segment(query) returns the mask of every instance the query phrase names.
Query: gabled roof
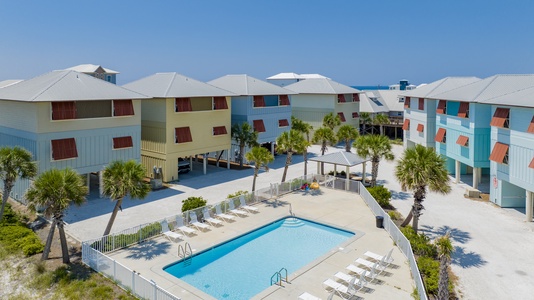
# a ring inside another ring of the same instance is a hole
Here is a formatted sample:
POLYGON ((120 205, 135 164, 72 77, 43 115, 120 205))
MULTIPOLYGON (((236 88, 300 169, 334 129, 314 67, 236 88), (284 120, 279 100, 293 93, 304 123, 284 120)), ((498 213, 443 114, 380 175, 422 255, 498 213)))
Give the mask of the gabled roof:
POLYGON ((3 80, 5 81, 0 81, 0 88, 3 88, 20 82, 24 80, 3 80))
POLYGON ((65 101, 104 100, 121 99, 142 99, 148 97, 97 78, 78 72, 67 70, 59 70, 50 72, 31 79, 25 80, 13 85, 8 86, 0 89, 0 99, 7 100, 37 102, 65 101))
POLYGON ((360 100, 360 112, 377 113, 383 112, 387 112, 389 111, 388 107, 384 104, 382 99, 374 93, 376 91, 367 91, 359 94, 361 95, 359 96, 360 100), (373 101, 372 98, 377 100, 373 101))
POLYGON ((338 83, 330 79, 324 78, 314 78, 312 79, 308 79, 291 84, 286 86, 285 88, 301 94, 341 94, 360 93, 360 91, 351 87, 338 83))
POLYGON ((104 68, 103 67, 99 65, 89 64, 82 64, 80 65, 75 66, 65 69, 66 70, 71 70, 76 71, 82 73, 93 73, 98 72, 96 71, 100 69, 102 70, 106 73, 111 74, 119 74, 119 72, 110 69, 104 68))
POLYGON ((399 97, 403 97, 404 96, 400 96, 400 90, 377 90, 372 92, 379 95, 382 103, 384 103, 387 107, 389 112, 390 111, 404 111, 404 102, 399 102, 399 97))
POLYGON ((206 83, 185 76, 174 72, 168 73, 157 73, 130 83, 123 85, 123 87, 148 95, 155 98, 169 98, 192 97, 206 97, 229 96, 235 96, 235 94, 231 92, 206 83))
POLYGON ((208 82, 208 83, 218 87, 232 92, 238 95, 246 96, 255 95, 281 95, 294 94, 293 92, 284 88, 278 86, 255 78, 247 75, 226 75, 208 82))
POLYGON ((354 166, 362 163, 371 160, 370 158, 363 158, 353 153, 344 151, 340 151, 321 156, 310 158, 309 157, 309 161, 323 162, 326 163, 339 165, 346 166, 354 166))
POLYGON ((445 77, 445 78, 438 80, 426 85, 417 88, 413 90, 407 91, 399 94, 403 96, 423 98, 433 98, 435 95, 467 85, 480 80, 480 78, 474 77, 445 77))
POLYGON ((481 103, 497 105, 517 106, 524 107, 534 108, 534 87, 529 88, 517 91, 492 98, 484 99, 481 103))
POLYGON ((288 73, 280 73, 267 78, 269 80, 284 80, 299 79, 303 79, 322 78, 328 78, 324 76, 319 74, 299 74, 290 72, 288 73))
POLYGON ((484 102, 490 99, 509 94, 533 87, 534 87, 534 74, 505 74, 501 75, 495 75, 449 91, 434 95, 436 99, 472 102, 484 102))

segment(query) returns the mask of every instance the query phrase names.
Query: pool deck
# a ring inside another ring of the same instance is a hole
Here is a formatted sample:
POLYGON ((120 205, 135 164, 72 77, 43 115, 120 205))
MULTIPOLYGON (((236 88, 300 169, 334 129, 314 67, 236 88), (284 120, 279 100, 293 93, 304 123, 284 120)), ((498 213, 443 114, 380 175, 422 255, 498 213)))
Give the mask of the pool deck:
MULTIPOLYGON (((154 280, 158 285, 181 299, 214 299, 214 298, 163 271, 163 267, 178 260, 177 253, 178 245, 189 241, 194 253, 204 250, 269 223, 290 215, 289 211, 290 205, 295 216, 354 232, 357 235, 296 272, 289 275, 290 284, 284 282, 283 287, 271 286, 252 299, 297 299, 300 294, 307 292, 323 299, 327 298, 329 293, 321 283, 328 278, 334 279, 334 274, 339 271, 347 272, 344 268, 359 257, 364 258, 363 253, 368 250, 384 255, 393 247, 394 262, 374 281, 356 294, 362 299, 413 299, 411 295, 414 285, 406 258, 394 244, 388 233, 384 229, 376 228, 374 215, 358 194, 322 188, 315 194, 300 191, 282 196, 277 201, 273 200, 256 204, 260 212, 244 217, 237 217, 236 222, 226 223, 219 227, 212 227, 210 231, 200 232, 195 236, 187 237, 179 243, 174 243, 161 236, 131 247, 107 255, 150 280, 154 280)), ((275 265, 273 272, 282 267, 275 265)))

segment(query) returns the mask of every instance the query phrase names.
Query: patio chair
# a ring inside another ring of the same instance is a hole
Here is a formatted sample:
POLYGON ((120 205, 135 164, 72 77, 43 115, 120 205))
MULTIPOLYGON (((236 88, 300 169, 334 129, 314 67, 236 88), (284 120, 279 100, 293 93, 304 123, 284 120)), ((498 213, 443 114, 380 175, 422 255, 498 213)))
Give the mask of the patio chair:
POLYGON ((162 232, 169 241, 174 242, 178 242, 178 240, 182 240, 183 238, 183 236, 177 233, 170 231, 168 224, 166 220, 164 220, 161 224, 162 228, 162 232))
POLYGON ((234 204, 233 199, 231 199, 228 201, 229 207, 229 212, 230 212, 238 216, 243 217, 248 216, 248 213, 245 211, 238 209, 235 208, 234 204))
MULTIPOLYGON (((359 291, 360 290, 367 285, 368 282, 366 281, 365 277, 362 272, 362 274, 359 275, 358 281, 355 281, 354 285, 355 289, 355 291, 359 291)), ((339 279, 345 282, 350 283, 351 280, 353 280, 353 278, 357 278, 357 276, 352 276, 342 272, 337 272, 334 276, 339 279)))
POLYGON ((196 234, 196 230, 193 229, 184 225, 183 216, 181 215, 177 215, 176 218, 176 230, 180 230, 183 233, 187 235, 189 235, 196 234))
POLYGON ((242 208, 249 212, 253 212, 255 213, 259 212, 259 209, 255 207, 251 206, 250 206, 246 204, 245 195, 240 195, 239 200, 240 198, 240 208, 242 208))
POLYGON ((211 217, 209 209, 206 206, 203 210, 204 220, 210 224, 210 225, 215 226, 222 226, 223 224, 223 222, 217 219, 211 217))
POLYGON ((363 269, 352 264, 349 265, 345 268, 349 271, 358 275, 362 275, 373 280, 377 277, 378 274, 375 272, 377 272, 376 267, 378 264, 378 262, 377 261, 373 267, 372 267, 370 271, 363 269))
POLYGON ((215 217, 218 217, 226 221, 235 221, 236 217, 234 216, 223 213, 222 213, 221 209, 220 204, 219 204, 215 206, 216 214, 215 212, 215 217))
POLYGON ((337 293, 341 298, 345 299, 349 299, 353 296, 355 295, 356 291, 355 287, 356 277, 353 277, 350 281, 348 286, 330 279, 325 280, 323 283, 326 287, 331 289, 337 293), (344 296, 349 296, 347 297, 344 296))
POLYGON ((379 262, 373 262, 360 258, 359 258, 355 260, 355 262, 361 265, 365 266, 370 269, 375 269, 375 273, 376 271, 379 275, 382 271, 384 271, 386 267, 383 264, 383 260, 382 260, 379 262))
POLYGON ((210 226, 206 224, 199 222, 198 218, 195 212, 191 212, 189 213, 190 219, 190 225, 191 225, 202 231, 207 230, 211 227, 210 226))
MULTIPOLYGON (((305 292, 301 294, 298 299, 305 300, 321 300, 321 298, 315 296, 309 293, 305 292)), ((334 292, 331 292, 328 297, 327 300, 332 300, 334 295, 334 292)))
POLYGON ((394 260, 391 255, 392 255, 393 248, 385 255, 380 255, 370 251, 366 251, 364 254, 366 256, 375 260, 376 261, 383 261, 383 266, 386 267, 390 265, 394 260))

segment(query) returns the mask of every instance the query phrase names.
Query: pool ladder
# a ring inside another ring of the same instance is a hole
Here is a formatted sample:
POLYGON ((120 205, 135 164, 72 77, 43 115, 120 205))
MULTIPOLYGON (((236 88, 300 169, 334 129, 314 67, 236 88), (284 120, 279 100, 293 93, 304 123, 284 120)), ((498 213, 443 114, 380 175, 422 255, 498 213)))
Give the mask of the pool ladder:
POLYGON ((191 264, 192 260, 192 250, 190 245, 187 241, 184 245, 180 244, 178 247, 178 257, 184 259, 184 266, 188 266, 191 264))
POLYGON ((288 278, 288 273, 286 268, 282 268, 277 272, 276 272, 271 276, 271 280, 270 285, 276 284, 280 286, 283 286, 282 282, 284 281, 287 283, 289 283, 288 278), (282 272, 284 275, 286 276, 282 276, 282 272))

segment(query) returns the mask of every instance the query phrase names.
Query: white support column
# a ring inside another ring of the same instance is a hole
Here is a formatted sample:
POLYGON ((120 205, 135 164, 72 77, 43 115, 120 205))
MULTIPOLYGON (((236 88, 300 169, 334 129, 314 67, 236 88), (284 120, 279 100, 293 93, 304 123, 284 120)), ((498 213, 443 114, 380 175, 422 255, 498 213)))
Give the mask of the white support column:
POLYGON ((216 151, 216 167, 219 167, 219 159, 220 151, 216 151))
POLYGON ((275 151, 275 143, 273 142, 271 142, 271 153, 274 157, 275 151))
POLYGON ((479 172, 478 172, 480 168, 473 168, 473 187, 474 189, 478 189, 479 179, 479 172))
POLYGON ((338 165, 334 164, 334 176, 337 176, 337 166, 338 165))
POLYGON ((532 222, 533 220, 533 214, 534 206, 533 208, 534 197, 534 193, 530 191, 527 190, 526 193, 526 221, 528 222, 532 222))
POLYGON ((190 156, 189 159, 190 167, 190 171, 193 171, 193 156, 190 156))
POLYGON ((87 173, 89 174, 85 174, 87 175, 86 182, 88 190, 88 194, 90 194, 90 183, 91 173, 87 173))
POLYGON ((478 168, 478 183, 479 185, 482 181, 482 177, 481 179, 482 175, 482 168, 478 168))
POLYGON ((230 169, 230 163, 231 157, 230 159, 231 153, 230 154, 231 150, 232 149, 228 149, 227 152, 227 169, 230 169))
POLYGON ((98 173, 99 187, 99 197, 102 198, 103 198, 104 189, 103 178, 103 171, 99 171, 98 173))
POLYGON ((346 166, 346 173, 345 188, 348 192, 349 188, 349 184, 350 186, 349 179, 350 176, 349 171, 349 166, 346 166))
POLYGON ((320 162, 317 162, 317 174, 321 174, 320 166, 320 162))
POLYGON ((455 162, 455 182, 456 184, 460 183, 461 164, 461 162, 457 160, 455 162))
POLYGON ((362 171, 362 183, 365 184, 366 180, 366 162, 363 162, 362 171))
POLYGON ((208 153, 204 153, 203 160, 203 174, 206 175, 207 173, 207 163, 208 153))

